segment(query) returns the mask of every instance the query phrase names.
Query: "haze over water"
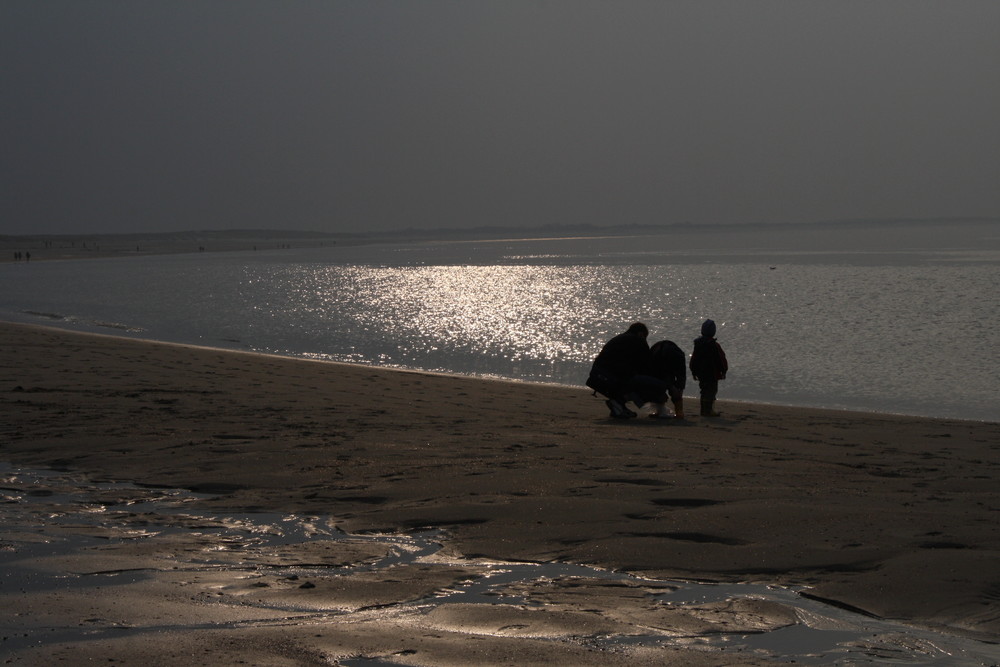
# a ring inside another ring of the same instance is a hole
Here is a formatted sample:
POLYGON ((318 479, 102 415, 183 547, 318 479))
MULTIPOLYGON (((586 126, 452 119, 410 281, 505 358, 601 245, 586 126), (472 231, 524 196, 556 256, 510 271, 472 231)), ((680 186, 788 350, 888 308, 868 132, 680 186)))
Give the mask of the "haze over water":
MULTIPOLYGON (((640 319, 651 328, 650 342, 670 338, 689 354, 702 319, 713 318, 732 367, 719 398, 981 420, 999 420, 1000 316, 996 300, 1000 245, 994 222, 862 226, 681 228, 659 235, 418 243, 9 264, 1 266, 0 317, 140 337, 311 358, 582 386, 592 359, 604 341, 640 319)), ((690 379, 686 395, 696 396, 697 386, 690 379)), ((406 396, 386 396, 386 402, 406 400, 406 396)), ((594 398, 595 415, 605 407, 594 398)))

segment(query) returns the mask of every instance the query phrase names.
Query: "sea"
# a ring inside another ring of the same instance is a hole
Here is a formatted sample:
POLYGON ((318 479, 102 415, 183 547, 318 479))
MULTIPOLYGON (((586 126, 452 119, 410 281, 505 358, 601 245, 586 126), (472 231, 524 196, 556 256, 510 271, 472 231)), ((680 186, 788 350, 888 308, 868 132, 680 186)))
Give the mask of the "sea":
MULTIPOLYGON (((0 319, 131 337, 312 359, 581 387, 602 344, 637 320, 648 324, 651 343, 668 338, 688 353, 704 319, 713 318, 731 370, 720 386, 720 399, 983 421, 1000 421, 1000 224, 996 221, 903 221, 899 222, 766 225, 618 229, 602 235, 394 241, 248 250, 0 264, 0 319)), ((685 395, 696 397, 698 385, 689 379, 685 395)), ((594 398, 595 415, 606 409, 594 398)))

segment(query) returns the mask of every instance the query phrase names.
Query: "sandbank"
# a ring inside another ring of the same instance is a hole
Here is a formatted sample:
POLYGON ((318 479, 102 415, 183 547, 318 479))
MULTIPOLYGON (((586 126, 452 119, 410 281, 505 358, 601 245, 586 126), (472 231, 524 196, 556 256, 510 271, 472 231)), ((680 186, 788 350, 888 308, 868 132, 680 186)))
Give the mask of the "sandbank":
POLYGON ((296 248, 308 248, 371 243, 374 239, 355 234, 335 234, 258 230, 208 230, 183 232, 118 234, 0 235, 0 262, 33 262, 55 260, 89 259, 212 252, 257 251, 296 248))

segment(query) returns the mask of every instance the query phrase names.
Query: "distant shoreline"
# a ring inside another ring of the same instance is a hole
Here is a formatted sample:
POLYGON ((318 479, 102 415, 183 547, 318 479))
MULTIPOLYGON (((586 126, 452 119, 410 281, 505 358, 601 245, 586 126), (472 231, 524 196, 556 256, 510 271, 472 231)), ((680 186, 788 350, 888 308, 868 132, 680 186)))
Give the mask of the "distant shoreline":
POLYGON ((351 246, 384 243, 400 243, 563 239, 670 234, 693 234, 760 231, 892 228, 931 225, 1000 223, 1000 218, 956 217, 952 218, 819 221, 794 223, 782 222, 754 222, 735 224, 697 224, 686 223, 609 225, 545 225, 534 227, 478 227, 466 229, 406 229, 383 232, 355 233, 335 233, 298 230, 193 230, 180 232, 0 235, 0 262, 119 257, 185 253, 245 251, 309 247, 351 246))
POLYGON ((306 233, 205 231, 155 234, 123 234, 0 236, 0 261, 9 262, 121 257, 187 253, 249 251, 299 247, 317 247, 341 245, 355 245, 363 242, 353 238, 344 238, 331 235, 306 233), (21 253, 21 260, 16 259, 15 253, 21 253))

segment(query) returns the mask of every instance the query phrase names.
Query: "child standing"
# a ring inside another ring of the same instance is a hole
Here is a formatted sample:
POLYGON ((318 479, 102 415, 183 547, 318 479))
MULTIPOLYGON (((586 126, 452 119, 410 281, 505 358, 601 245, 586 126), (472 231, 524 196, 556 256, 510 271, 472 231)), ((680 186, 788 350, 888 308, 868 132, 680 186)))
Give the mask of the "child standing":
POLYGON ((716 417, 720 414, 713 409, 717 394, 719 380, 725 379, 728 368, 727 358, 720 344, 715 339, 716 325, 712 319, 706 319, 701 328, 701 336, 694 341, 694 346, 689 365, 693 378, 699 382, 700 394, 700 416, 716 417))

